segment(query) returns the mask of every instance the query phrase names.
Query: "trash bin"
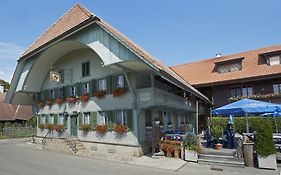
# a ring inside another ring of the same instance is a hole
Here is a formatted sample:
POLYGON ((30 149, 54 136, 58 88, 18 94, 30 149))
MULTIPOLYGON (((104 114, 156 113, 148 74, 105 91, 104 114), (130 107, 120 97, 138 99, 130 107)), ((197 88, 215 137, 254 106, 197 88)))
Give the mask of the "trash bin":
POLYGON ((243 143, 243 150, 244 160, 245 166, 250 167, 254 167, 254 163, 253 150, 254 143, 243 143))

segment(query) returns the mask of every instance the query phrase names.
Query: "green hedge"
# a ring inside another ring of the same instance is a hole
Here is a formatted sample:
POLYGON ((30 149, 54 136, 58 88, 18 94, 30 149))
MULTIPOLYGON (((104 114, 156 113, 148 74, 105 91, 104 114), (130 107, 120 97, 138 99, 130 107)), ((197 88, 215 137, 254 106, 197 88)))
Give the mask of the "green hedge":
MULTIPOLYGON (((249 127, 249 131, 252 132, 257 130, 260 126, 260 121, 263 122, 263 121, 267 122, 268 121, 274 133, 275 131, 276 133, 276 128, 279 133, 281 133, 281 117, 277 118, 267 117, 248 116, 249 127)), ((236 131, 237 132, 241 134, 245 132, 246 132, 246 130, 245 117, 236 117, 235 115, 234 120, 234 128, 236 131)), ((211 121, 210 122, 211 126, 219 125, 223 127, 224 128, 228 127, 227 126, 228 117, 212 117, 211 121)))

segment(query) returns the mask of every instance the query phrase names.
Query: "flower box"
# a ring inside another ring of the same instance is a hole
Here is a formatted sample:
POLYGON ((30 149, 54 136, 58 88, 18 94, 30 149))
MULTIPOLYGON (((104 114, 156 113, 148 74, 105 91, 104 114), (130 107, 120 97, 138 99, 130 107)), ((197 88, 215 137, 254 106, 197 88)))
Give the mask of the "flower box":
POLYGON ((55 98, 57 99, 55 100, 57 104, 61 105, 63 102, 63 100, 60 96, 59 98, 55 98))
POLYGON ((67 102, 70 103, 76 103, 77 99, 75 96, 71 96, 67 98, 67 102))
POLYGON ((52 99, 48 99, 46 103, 48 106, 52 106, 53 104, 53 100, 52 99))
POLYGON ((52 124, 45 124, 44 128, 45 126, 45 129, 54 130, 54 125, 52 124))
POLYGON ((81 124, 79 128, 81 130, 85 132, 87 132, 91 130, 92 128, 93 127, 89 124, 81 124))
POLYGON ((94 93, 94 97, 96 97, 100 99, 105 97, 106 93, 106 91, 102 90, 101 91, 97 91, 94 93))
POLYGON ((65 128, 64 125, 54 125, 54 127, 53 127, 55 131, 60 132, 64 132, 65 128))
POLYGON ((126 88, 122 88, 120 87, 113 90, 113 97, 118 97, 124 95, 127 91, 127 89, 126 88))
POLYGON ((40 124, 39 123, 38 128, 43 129, 45 129, 45 125, 44 124, 40 124))
POLYGON ((84 94, 80 96, 80 100, 85 103, 86 102, 88 102, 90 98, 88 93, 87 93, 85 94, 84 94))
POLYGON ((107 132, 108 128, 108 125, 107 124, 103 125, 97 125, 99 124, 95 125, 95 129, 99 134, 103 134, 107 132))
POLYGON ((45 104, 43 101, 39 101, 38 104, 39 107, 42 108, 46 105, 45 104))
POLYGON ((122 124, 117 124, 116 126, 115 124, 114 131, 115 132, 119 134, 122 135, 128 132, 128 127, 122 124))

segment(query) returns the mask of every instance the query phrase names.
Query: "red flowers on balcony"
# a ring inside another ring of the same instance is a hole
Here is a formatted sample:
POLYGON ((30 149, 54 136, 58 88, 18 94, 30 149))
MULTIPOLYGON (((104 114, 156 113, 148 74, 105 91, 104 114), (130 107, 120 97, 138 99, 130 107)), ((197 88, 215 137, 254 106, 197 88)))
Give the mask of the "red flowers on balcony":
POLYGON ((280 98, 281 98, 281 94, 276 94, 271 93, 267 94, 257 94, 249 96, 243 96, 235 97, 231 97, 229 98, 229 102, 233 102, 243 99, 247 98, 252 99, 260 100, 265 99, 280 98))
POLYGON ((97 124, 96 126, 95 124, 95 130, 100 134, 105 134, 106 133, 108 129, 108 125, 107 124, 101 125, 97 124))
POLYGON ((39 101, 38 104, 39 107, 42 108, 46 105, 45 104, 44 101, 39 101))
POLYGON ((83 102, 88 102, 90 97, 89 98, 89 94, 87 93, 84 94, 80 96, 80 100, 83 102))
POLYGON ((67 98, 67 102, 70 103, 74 104, 75 102, 76 104, 77 98, 75 96, 71 96, 67 98))
POLYGON ((100 99, 105 97, 106 93, 106 91, 102 90, 98 91, 97 90, 94 94, 94 96, 100 99))
POLYGON ((113 97, 116 97, 124 95, 127 91, 127 89, 123 87, 120 87, 113 90, 113 97))
POLYGON ((115 124, 114 131, 115 132, 121 135, 122 135, 126 133, 127 133, 128 129, 127 126, 126 126, 122 124, 117 124, 116 126, 115 124))
POLYGON ((48 99, 46 102, 46 103, 48 106, 52 106, 53 104, 53 100, 52 99, 48 99))
POLYGON ((61 105, 63 103, 63 99, 61 97, 57 97, 59 98, 55 98, 57 99, 55 100, 57 104, 61 105))

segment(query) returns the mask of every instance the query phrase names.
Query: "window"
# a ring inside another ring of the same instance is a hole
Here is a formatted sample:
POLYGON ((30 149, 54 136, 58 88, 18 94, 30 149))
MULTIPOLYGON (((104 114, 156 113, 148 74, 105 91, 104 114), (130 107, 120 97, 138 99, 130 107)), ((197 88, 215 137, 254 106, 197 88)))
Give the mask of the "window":
POLYGON ((75 86, 70 86, 70 96, 75 96, 76 94, 76 90, 75 86))
POLYGON ((247 96, 252 96, 253 94, 253 88, 250 86, 246 86, 241 88, 239 87, 235 88, 231 88, 231 95, 232 97, 247 96))
POLYGON ((241 91, 240 87, 238 88, 231 88, 231 96, 233 97, 237 97, 241 96, 241 91))
POLYGON ((106 91, 107 87, 107 83, 106 79, 102 79, 98 80, 98 90, 101 91, 106 91))
POLYGON ((127 114, 125 110, 119 110, 121 111, 116 111, 116 124, 122 124, 126 126, 127 124, 127 114))
POLYGON ((84 83, 83 86, 83 94, 89 93, 89 83, 84 83))
POLYGON ((50 113, 48 123, 50 124, 54 124, 54 116, 55 115, 51 114, 50 113))
POLYGON ((49 98, 51 99, 55 99, 55 91, 54 90, 50 90, 49 98))
POLYGON ((40 118, 40 124, 45 124, 45 115, 40 115, 41 120, 40 118))
POLYGON ((217 72, 221 74, 222 73, 232 72, 242 70, 242 64, 241 62, 238 62, 229 64, 218 65, 217 72))
POLYGON ((83 124, 90 124, 90 114, 88 113, 84 113, 83 120, 83 124))
POLYGON ((107 122, 106 112, 102 111, 101 110, 98 114, 98 124, 101 125, 105 125, 108 121, 107 122))
POLYGON ((63 97, 63 88, 59 88, 59 97, 63 97))
POLYGON ((82 63, 82 77, 89 76, 90 74, 90 66, 89 62, 84 62, 86 63, 82 63))
POLYGON ((279 84, 273 84, 273 93, 276 94, 280 94, 281 92, 281 83, 279 84))
POLYGON ((64 123, 64 118, 63 114, 60 114, 59 116, 59 120, 58 121, 60 125, 63 125, 64 123))
POLYGON ((117 88, 123 88, 125 85, 125 80, 124 82, 125 78, 124 75, 120 75, 118 76, 117 77, 117 88))
POLYGON ((270 66, 272 65, 276 65, 280 64, 280 55, 275 56, 277 55, 268 57, 268 61, 270 66))

